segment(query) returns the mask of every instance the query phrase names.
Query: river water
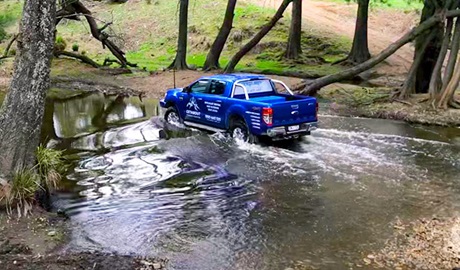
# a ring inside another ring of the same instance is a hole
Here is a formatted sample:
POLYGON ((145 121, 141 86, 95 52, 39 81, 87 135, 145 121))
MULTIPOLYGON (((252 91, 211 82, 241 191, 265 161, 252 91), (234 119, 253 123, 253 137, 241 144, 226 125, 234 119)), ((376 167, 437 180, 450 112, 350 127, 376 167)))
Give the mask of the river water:
POLYGON ((127 254, 168 257, 172 269, 348 269, 368 254, 379 250, 391 235, 395 220, 410 220, 433 215, 451 215, 460 208, 460 129, 416 126, 394 121, 320 115, 320 128, 302 141, 293 144, 265 145, 236 144, 221 134, 208 134, 196 130, 178 133, 169 139, 160 139, 157 101, 134 98, 115 99, 93 94, 85 97, 47 103, 43 139, 50 146, 67 150, 71 165, 62 188, 54 197, 54 207, 64 209, 70 217, 72 232, 68 250, 96 249, 127 254))

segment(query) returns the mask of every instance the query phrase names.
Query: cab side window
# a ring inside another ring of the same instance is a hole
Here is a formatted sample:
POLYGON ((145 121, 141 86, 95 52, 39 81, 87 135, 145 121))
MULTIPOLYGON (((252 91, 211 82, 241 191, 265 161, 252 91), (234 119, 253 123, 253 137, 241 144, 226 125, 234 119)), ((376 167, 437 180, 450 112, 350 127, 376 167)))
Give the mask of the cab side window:
POLYGON ((199 81, 198 81, 192 85, 191 85, 190 89, 192 93, 206 93, 208 90, 210 83, 210 81, 208 80, 201 80, 199 81))
POLYGON ((214 95, 222 95, 224 94, 226 85, 225 82, 212 80, 209 89, 210 90, 206 93, 214 95))

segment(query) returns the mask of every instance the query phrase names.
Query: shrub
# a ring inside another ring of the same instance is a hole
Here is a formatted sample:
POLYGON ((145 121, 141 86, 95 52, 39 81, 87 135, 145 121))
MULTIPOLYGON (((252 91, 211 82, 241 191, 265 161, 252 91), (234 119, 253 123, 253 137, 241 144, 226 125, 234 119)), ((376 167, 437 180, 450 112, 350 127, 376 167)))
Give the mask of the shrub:
POLYGON ((72 45, 72 49, 74 52, 78 52, 79 50, 79 45, 78 44, 74 44, 72 45))
POLYGON ((59 51, 64 51, 66 49, 67 45, 67 44, 63 37, 62 36, 58 36, 56 39, 55 44, 55 50, 61 52, 59 51))
POLYGON ((15 173, 10 182, 0 178, 0 205, 5 203, 8 214, 12 214, 14 207, 17 211, 19 217, 27 215, 32 208, 32 204, 35 200, 37 192, 45 192, 52 188, 56 188, 61 179, 61 175, 67 168, 62 157, 63 152, 58 150, 50 149, 40 146, 36 149, 37 164, 33 168, 20 170, 15 173))
POLYGON ((32 207, 32 203, 34 199, 35 193, 40 187, 40 179, 39 175, 30 169, 23 169, 15 173, 11 182, 7 182, 3 181, 0 185, 0 201, 4 201, 6 204, 8 214, 12 213, 14 207, 16 208, 19 217, 27 215, 30 211, 32 207))
POLYGON ((64 161, 62 157, 63 153, 62 151, 51 149, 41 146, 39 146, 36 151, 37 163, 37 171, 44 185, 48 188, 56 188, 58 184, 61 179, 61 174, 68 168, 64 165, 64 161))

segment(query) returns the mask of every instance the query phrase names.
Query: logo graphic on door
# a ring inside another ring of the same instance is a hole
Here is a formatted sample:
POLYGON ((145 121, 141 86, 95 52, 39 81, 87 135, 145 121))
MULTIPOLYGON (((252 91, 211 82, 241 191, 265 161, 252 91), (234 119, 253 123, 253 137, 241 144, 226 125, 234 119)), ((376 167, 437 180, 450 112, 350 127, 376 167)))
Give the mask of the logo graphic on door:
POLYGON ((187 104, 186 107, 192 109, 192 108, 196 111, 200 111, 200 109, 195 98, 193 97, 191 97, 191 98, 187 104))

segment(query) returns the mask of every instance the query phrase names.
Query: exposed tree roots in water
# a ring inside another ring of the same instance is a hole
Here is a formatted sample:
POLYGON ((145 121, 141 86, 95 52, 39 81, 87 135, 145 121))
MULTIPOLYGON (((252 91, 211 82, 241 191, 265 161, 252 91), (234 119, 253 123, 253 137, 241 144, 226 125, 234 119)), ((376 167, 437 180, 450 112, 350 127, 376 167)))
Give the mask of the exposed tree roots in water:
POLYGON ((384 248, 375 254, 371 254, 363 259, 365 264, 380 268, 395 269, 457 269, 460 265, 460 217, 442 219, 438 218, 426 219, 421 219, 406 225, 399 221, 394 225, 394 237, 387 242, 384 248))

